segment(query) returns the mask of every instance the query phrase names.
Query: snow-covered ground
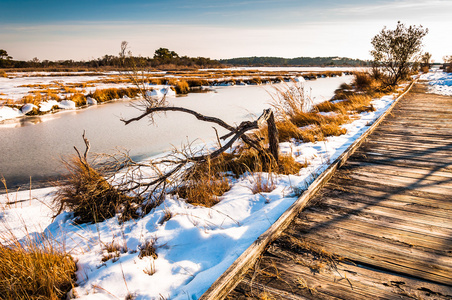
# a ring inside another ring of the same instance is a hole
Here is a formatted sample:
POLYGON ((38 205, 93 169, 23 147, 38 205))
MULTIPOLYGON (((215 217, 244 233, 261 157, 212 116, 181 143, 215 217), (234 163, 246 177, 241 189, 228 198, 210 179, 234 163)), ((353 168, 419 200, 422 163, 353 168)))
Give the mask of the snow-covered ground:
MULTIPOLYGON (((336 158, 374 122, 394 102, 394 96, 385 96, 372 102, 377 111, 363 113, 353 122, 344 126, 347 130, 347 134, 337 137, 329 137, 325 142, 307 143, 287 142, 279 144, 282 152, 293 155, 300 162, 309 161, 310 165, 295 175, 272 175, 277 187, 271 193, 253 194, 251 188, 257 175, 245 174, 235 181, 230 191, 223 195, 220 202, 211 208, 193 206, 176 197, 170 196, 155 210, 141 219, 130 221, 120 225, 115 217, 98 224, 75 225, 69 212, 64 212, 52 221, 52 212, 50 205, 57 188, 49 188, 16 192, 0 195, 0 223, 0 236, 4 236, 7 231, 19 237, 44 231, 65 246, 66 250, 77 259, 78 267, 77 276, 79 285, 74 292, 82 299, 123 299, 129 293, 135 295, 137 299, 198 299, 209 287, 259 235, 263 233, 297 198, 296 192, 306 188, 336 158), (137 251, 143 243, 156 239, 158 259, 148 257, 139 258, 137 251), (114 242, 126 249, 118 258, 102 262, 105 245, 114 242), (174 216, 161 225, 160 221, 168 210, 174 216)), ((452 82, 452 75, 443 73, 422 75, 432 82, 452 82)), ((260 174, 266 178, 270 175, 260 174)))
POLYGON ((438 70, 438 71, 425 74, 421 75, 420 79, 423 80, 428 80, 429 82, 428 92, 437 94, 446 95, 452 95, 452 73, 448 73, 444 72, 438 70))

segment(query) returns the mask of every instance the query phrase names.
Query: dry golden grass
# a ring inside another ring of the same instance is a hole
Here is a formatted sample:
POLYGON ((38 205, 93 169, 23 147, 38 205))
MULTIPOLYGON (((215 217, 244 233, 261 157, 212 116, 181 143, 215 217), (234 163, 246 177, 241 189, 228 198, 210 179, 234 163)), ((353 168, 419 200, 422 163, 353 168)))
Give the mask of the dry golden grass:
POLYGON ((228 178, 223 175, 225 165, 222 157, 213 160, 209 160, 206 162, 195 166, 188 176, 184 180, 184 185, 178 188, 177 192, 181 198, 185 198, 187 202, 195 205, 199 205, 207 207, 210 207, 214 205, 219 201, 218 197, 222 195, 230 189, 230 183, 228 178))
POLYGON ((62 87, 64 92, 64 93, 69 94, 73 94, 78 93, 78 89, 77 91, 75 88, 68 86, 64 86, 62 87))
MULTIPOLYGON (((273 103, 272 105, 276 112, 277 120, 276 124, 279 134, 280 141, 285 142, 294 139, 309 142, 321 141, 330 136, 338 136, 346 133, 346 129, 342 128, 341 125, 348 123, 352 114, 375 110, 371 103, 372 99, 371 95, 376 95, 381 96, 383 83, 373 77, 368 73, 361 72, 356 74, 352 85, 344 84, 336 92, 335 99, 339 98, 343 101, 332 102, 328 101, 313 106, 310 100, 305 94, 303 87, 300 85, 278 89, 276 94, 273 98, 273 103)), ((266 139, 266 130, 263 129, 258 132, 266 139)))
POLYGON ((184 80, 179 80, 181 81, 177 81, 174 85, 175 89, 177 94, 187 94, 189 92, 190 88, 188 83, 184 80))
POLYGON ((42 93, 36 92, 35 93, 24 96, 22 99, 23 104, 24 104, 28 103, 33 104, 37 106, 39 105, 39 103, 43 101, 43 98, 41 94, 42 93))
POLYGON ((87 101, 86 103, 87 100, 84 94, 79 93, 75 93, 67 98, 69 100, 71 100, 76 103, 74 104, 78 107, 86 105, 87 101))
POLYGON ((278 164, 277 165, 269 153, 263 155, 266 157, 262 157, 256 150, 252 149, 239 148, 234 154, 223 154, 224 165, 224 169, 232 172, 237 176, 241 175, 246 172, 254 173, 257 172, 272 172, 285 175, 292 174, 297 174, 301 168, 305 167, 308 165, 297 162, 291 155, 280 155, 278 164))
POLYGON ((73 212, 75 219, 78 223, 97 222, 119 215, 118 217, 120 221, 125 221, 139 216, 137 213, 138 206, 143 200, 138 197, 131 197, 123 194, 108 182, 105 179, 103 175, 90 166, 83 163, 76 156, 71 159, 64 162, 69 172, 67 179, 67 184, 60 186, 54 201, 57 208, 57 214, 63 211, 66 207, 73 212))
POLYGON ((109 89, 105 89, 95 90, 95 92, 89 95, 87 95, 94 99, 99 103, 122 98, 125 96, 132 98, 136 97, 140 91, 138 88, 107 88, 109 89))
POLYGON ((271 192, 276 188, 276 184, 274 179, 271 173, 269 171, 267 179, 266 177, 265 179, 262 173, 257 173, 253 176, 252 177, 252 182, 250 188, 253 194, 267 193, 271 192))
POLYGON ((37 240, 33 240, 30 236, 24 241, 20 242, 16 239, 12 239, 8 245, 0 243, 0 299, 66 299, 66 295, 75 284, 75 277, 76 265, 72 257, 54 245, 54 243, 47 237, 42 236, 37 240))
POLYGON ((304 126, 300 127, 296 125, 290 120, 283 120, 276 123, 279 134, 279 138, 281 142, 289 141, 292 139, 300 140, 304 142, 311 142, 322 141, 329 136, 338 136, 346 133, 346 129, 342 128, 341 125, 349 121, 348 117, 343 115, 331 117, 325 117, 318 115, 320 118, 306 118, 300 114, 299 122, 305 124, 304 126), (306 121, 311 119, 311 123, 306 121))

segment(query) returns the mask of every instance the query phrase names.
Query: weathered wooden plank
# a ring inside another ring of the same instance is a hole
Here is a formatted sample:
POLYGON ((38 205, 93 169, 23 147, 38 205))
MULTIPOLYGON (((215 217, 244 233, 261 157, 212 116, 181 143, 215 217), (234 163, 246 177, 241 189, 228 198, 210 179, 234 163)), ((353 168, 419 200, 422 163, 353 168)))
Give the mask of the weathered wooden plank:
POLYGON ((401 157, 392 157, 388 155, 383 156, 379 155, 374 155, 371 153, 357 153, 357 159, 364 161, 371 161, 383 163, 387 163, 395 165, 406 166, 420 168, 435 168, 439 171, 444 172, 452 172, 452 165, 448 163, 433 162, 428 160, 416 159, 413 158, 405 159, 401 157))
POLYGON ((387 164, 384 165, 373 162, 363 162, 349 159, 342 169, 345 170, 349 170, 362 169, 385 173, 415 178, 423 178, 433 180, 437 180, 441 181, 447 179, 452 180, 452 173, 444 172, 439 171, 420 168, 412 168, 404 166, 395 166, 387 164))
POLYGON ((322 190, 321 203, 326 203, 324 198, 342 199, 344 207, 355 208, 361 204, 376 206, 380 206, 397 210, 413 212, 428 216, 433 216, 444 219, 452 224, 452 209, 435 207, 435 209, 428 205, 424 205, 424 203, 420 201, 416 202, 408 199, 388 199, 388 197, 374 197, 368 193, 362 192, 356 193, 356 189, 338 190, 332 189, 328 191, 322 190))
POLYGON ((385 130, 384 130, 380 128, 372 137, 372 139, 378 139, 383 138, 397 140, 406 141, 410 141, 422 143, 430 142, 443 145, 450 145, 452 142, 452 140, 448 139, 444 139, 439 136, 439 137, 424 136, 418 135, 411 135, 385 130))
POLYGON ((389 159, 410 160, 414 162, 428 162, 432 165, 450 166, 452 165, 452 159, 445 155, 444 156, 440 155, 436 156, 431 154, 421 155, 418 153, 399 153, 394 150, 393 152, 381 149, 377 149, 373 151, 366 151, 359 149, 361 150, 356 152, 357 157, 379 157, 389 159))
POLYGON ((379 133, 392 134, 397 134, 407 136, 415 136, 416 138, 420 138, 430 140, 440 140, 443 142, 448 143, 452 142, 452 136, 449 135, 451 131, 447 130, 429 130, 412 128, 400 126, 394 126, 386 125, 383 127, 379 128, 379 133))
POLYGON ((428 186, 448 189, 452 189, 452 183, 451 179, 446 177, 429 179, 424 176, 417 176, 412 174, 406 173, 402 175, 392 173, 388 171, 361 169, 354 169, 350 171, 354 174, 361 175, 374 178, 375 179, 380 179, 384 182, 388 181, 393 182, 401 183, 406 185, 424 187, 428 186))
POLYGON ((359 181, 381 184, 381 185, 397 187, 405 189, 422 191, 423 192, 434 193, 442 195, 445 197, 452 198, 452 190, 449 188, 440 186, 439 184, 435 184, 427 183, 427 185, 422 185, 422 182, 415 180, 403 179, 399 178, 396 180, 386 180, 375 176, 371 176, 360 175, 356 173, 352 173, 348 175, 351 179, 361 180, 359 181))
POLYGON ((397 245, 388 241, 384 242, 372 236, 356 232, 346 229, 328 229, 316 230, 311 233, 309 230, 299 231, 290 226, 288 233, 299 239, 321 245, 325 252, 330 252, 353 261, 374 266, 395 272, 433 281, 448 285, 452 285, 452 265, 446 265, 438 264, 436 259, 441 257, 431 257, 425 251, 421 251, 402 244, 397 245))
POLYGON ((395 126, 402 127, 400 126, 411 128, 417 128, 421 129, 425 128, 427 130, 444 129, 444 130, 448 129, 448 130, 452 129, 452 124, 442 121, 437 121, 437 119, 422 119, 408 118, 406 117, 402 119, 393 119, 389 121, 388 122, 389 126, 395 126))
MULTIPOLYGON (((383 226, 391 224, 392 228, 397 229, 417 232, 420 234, 430 235, 434 237, 438 237, 448 239, 452 230, 452 229, 444 227, 439 224, 434 225, 421 223, 417 220, 409 220, 398 218, 398 216, 384 214, 380 214, 377 212, 355 211, 349 211, 347 217, 350 220, 354 220, 358 222, 368 223, 383 226)), ((328 213, 331 214, 331 218, 335 218, 339 220, 342 216, 344 219, 343 212, 337 211, 337 206, 335 207, 328 206, 328 213)), ((322 209, 310 208, 311 213, 316 213, 321 216, 326 218, 325 213, 322 215, 321 210, 322 209)), ((297 223, 310 219, 306 216, 302 216, 301 219, 295 219, 293 223, 297 223)))
POLYGON ((333 182, 328 183, 328 188, 332 188, 330 184, 334 184, 336 187, 334 188, 340 189, 346 187, 351 190, 355 189, 364 188, 369 190, 369 195, 373 195, 377 193, 384 193, 387 195, 391 195, 395 196, 399 195, 408 196, 408 197, 413 196, 425 199, 431 199, 436 201, 451 202, 443 195, 434 193, 430 193, 417 190, 407 189, 400 187, 384 185, 377 183, 368 182, 357 180, 350 181, 345 177, 343 178, 339 177, 335 177, 333 182))
POLYGON ((404 141, 388 140, 374 139, 370 140, 368 139, 365 144, 368 147, 390 147, 395 149, 408 150, 410 149, 416 151, 424 151, 433 153, 436 151, 443 152, 447 151, 451 151, 450 149, 451 145, 443 145, 419 143, 412 143, 404 141))
MULTIPOLYGON (((417 159, 421 159, 425 161, 429 161, 441 163, 450 163, 452 166, 452 157, 450 153, 444 152, 443 153, 439 152, 431 152, 421 151, 411 150, 413 151, 400 150, 395 148, 391 149, 386 147, 375 147, 373 148, 368 146, 360 148, 360 153, 366 153, 366 154, 383 156, 392 157, 400 157, 406 159, 412 158, 417 159)), ((451 150, 452 153, 452 147, 451 150)))
MULTIPOLYGON (((416 228, 410 227, 413 223, 399 217, 399 221, 405 221, 405 225, 401 226, 379 223, 363 220, 352 219, 347 216, 350 214, 359 214, 359 212, 364 205, 361 203, 356 203, 355 207, 351 207, 350 203, 344 203, 343 199, 339 200, 332 198, 325 198, 323 203, 334 209, 336 207, 344 207, 353 210, 346 215, 339 213, 329 212, 329 216, 333 216, 333 218, 329 218, 317 211, 312 211, 309 215, 308 213, 299 226, 303 227, 307 225, 322 227, 323 230, 330 227, 347 229, 349 228, 356 232, 365 233, 377 237, 381 237, 404 243, 411 246, 423 247, 425 251, 435 253, 439 255, 450 256, 448 260, 452 267, 452 253, 447 252, 452 249, 452 237, 437 236, 423 232, 418 232, 416 228), (319 224, 311 224, 316 221, 319 224)), ((376 213, 375 218, 383 214, 376 213)))
POLYGON ((339 184, 329 184, 326 189, 322 190, 321 197, 345 197, 345 199, 349 199, 355 201, 365 201, 369 203, 381 204, 382 205, 415 212, 417 211, 427 215, 446 216, 450 218, 452 211, 452 202, 444 199, 438 200, 410 195, 398 194, 394 194, 384 191, 373 189, 366 186, 350 185, 346 187, 339 184))
MULTIPOLYGON (((314 273, 308 267, 298 264, 287 262, 286 257, 278 257, 279 252, 271 251, 276 255, 267 259, 263 260, 258 270, 254 270, 255 278, 246 278, 246 282, 256 289, 256 281, 265 286, 264 289, 261 285, 261 290, 268 289, 273 289, 282 290, 295 295, 301 295, 309 299, 386 299, 398 296, 394 289, 390 286, 385 286, 381 283, 382 288, 377 287, 363 276, 356 275, 344 268, 340 271, 337 269, 331 270, 324 268, 314 273), (270 270, 277 273, 277 277, 269 278, 269 275, 260 273, 261 270, 270 270)), ((410 299, 406 296, 399 299, 410 299)))
POLYGON ((433 128, 427 129, 429 128, 420 128, 405 126, 385 125, 382 130, 393 133, 397 133, 405 135, 410 135, 418 137, 430 138, 433 139, 440 138, 444 141, 448 142, 452 141, 452 136, 449 135, 452 130, 445 128, 444 129, 438 128, 433 129, 433 128))

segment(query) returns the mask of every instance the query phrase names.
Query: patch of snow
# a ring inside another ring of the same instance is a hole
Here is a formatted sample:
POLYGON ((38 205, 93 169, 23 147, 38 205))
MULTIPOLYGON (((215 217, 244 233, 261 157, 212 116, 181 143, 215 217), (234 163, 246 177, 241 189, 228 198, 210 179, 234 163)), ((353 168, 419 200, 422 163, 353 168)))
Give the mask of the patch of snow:
MULTIPOLYGON (((97 100, 94 99, 90 97, 87 97, 86 101, 87 105, 97 105, 97 100)), ((126 97, 125 95, 124 97, 126 97)))
POLYGON ((26 114, 32 111, 32 110, 37 108, 37 106, 33 104, 29 103, 24 104, 21 108, 21 112, 24 114, 26 114))
POLYGON ((347 100, 345 99, 341 99, 339 100, 334 100, 328 101, 333 104, 339 103, 347 100))
POLYGON ((4 120, 15 118, 22 116, 23 116, 23 114, 20 110, 16 108, 12 108, 7 106, 4 106, 0 107, 0 122, 4 120))
POLYGON ((176 95, 175 91, 170 87, 165 87, 160 90, 160 91, 162 95, 166 95, 166 97, 175 97, 176 95))
POLYGON ((76 105, 74 101, 70 100, 61 100, 63 101, 59 102, 58 103, 59 108, 64 109, 68 109, 68 110, 72 109, 76 109, 76 105))
POLYGON ((163 94, 160 90, 155 89, 151 89, 153 90, 147 91, 145 93, 147 97, 160 98, 164 95, 163 94))
POLYGON ((318 112, 318 114, 323 116, 326 117, 333 117, 337 115, 337 113, 332 111, 330 112, 318 112))
POLYGON ((42 113, 43 112, 51 111, 52 107, 55 106, 59 106, 59 105, 58 101, 54 100, 47 100, 49 101, 44 101, 39 104, 39 109, 42 113))
POLYGON ((294 80, 296 82, 300 82, 301 83, 306 82, 305 78, 301 76, 297 77, 295 77, 294 80))

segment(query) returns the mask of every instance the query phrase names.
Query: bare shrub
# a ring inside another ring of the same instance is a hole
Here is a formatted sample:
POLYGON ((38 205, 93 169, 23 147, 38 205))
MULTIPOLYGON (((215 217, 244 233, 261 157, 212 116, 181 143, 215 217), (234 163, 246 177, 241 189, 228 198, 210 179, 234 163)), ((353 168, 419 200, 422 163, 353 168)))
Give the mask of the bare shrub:
POLYGON ((383 68, 388 75, 385 84, 394 86, 397 85, 400 80, 404 80, 410 73, 415 65, 414 63, 419 61, 422 48, 422 39, 428 34, 428 29, 425 29, 421 26, 411 26, 407 27, 399 21, 395 29, 391 30, 385 27, 376 35, 372 39, 371 43, 373 47, 371 54, 374 60, 374 64, 383 68))

